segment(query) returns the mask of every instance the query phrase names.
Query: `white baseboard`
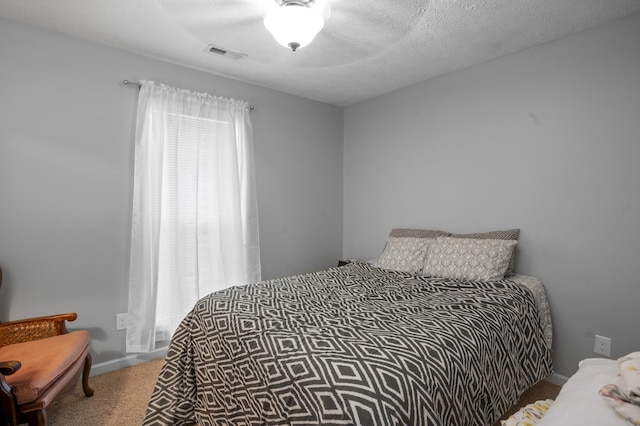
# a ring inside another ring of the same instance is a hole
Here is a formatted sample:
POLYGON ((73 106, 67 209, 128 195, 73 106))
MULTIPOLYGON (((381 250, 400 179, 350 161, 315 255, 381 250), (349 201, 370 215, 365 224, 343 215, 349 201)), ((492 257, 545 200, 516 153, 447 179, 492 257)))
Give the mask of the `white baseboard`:
POLYGON ((568 377, 555 373, 545 379, 548 382, 558 386, 562 386, 567 382, 568 378, 568 377))
POLYGON ((93 365, 91 371, 90 376, 93 376, 121 369, 145 362, 165 357, 167 352, 167 346, 148 353, 144 353, 134 354, 97 364, 93 365))

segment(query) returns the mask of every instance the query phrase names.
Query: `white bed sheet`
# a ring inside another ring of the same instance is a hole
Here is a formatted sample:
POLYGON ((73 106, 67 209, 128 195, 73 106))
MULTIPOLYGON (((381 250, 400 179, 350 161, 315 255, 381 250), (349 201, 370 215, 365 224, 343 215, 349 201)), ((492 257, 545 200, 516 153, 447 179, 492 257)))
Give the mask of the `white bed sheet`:
POLYGON ((537 278, 530 276, 518 274, 514 274, 510 279, 529 289, 532 293, 540 315, 540 323, 545 335, 546 343, 548 348, 552 349, 552 325, 550 309, 544 286, 541 281, 537 278))
POLYGON ((617 360, 598 358, 588 358, 580 362, 578 371, 565 383, 556 399, 542 419, 538 422, 536 426, 567 426, 571 425, 590 426, 627 426, 625 420, 616 413, 597 392, 606 384, 610 383, 618 371, 617 360))

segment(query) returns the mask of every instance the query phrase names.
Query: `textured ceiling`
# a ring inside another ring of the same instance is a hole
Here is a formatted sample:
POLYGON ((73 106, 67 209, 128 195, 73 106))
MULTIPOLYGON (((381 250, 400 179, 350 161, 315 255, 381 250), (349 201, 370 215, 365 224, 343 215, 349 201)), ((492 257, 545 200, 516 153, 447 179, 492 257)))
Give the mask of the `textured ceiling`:
POLYGON ((0 16, 122 49, 146 55, 285 92, 339 106, 346 106, 438 76, 569 35, 640 11, 640 0, 343 0, 315 0, 325 16, 325 27, 312 43, 294 53, 276 43, 262 23, 263 16, 276 5, 274 0, 0 0, 0 16), (247 58, 239 62, 205 52, 209 44, 247 54, 247 58))

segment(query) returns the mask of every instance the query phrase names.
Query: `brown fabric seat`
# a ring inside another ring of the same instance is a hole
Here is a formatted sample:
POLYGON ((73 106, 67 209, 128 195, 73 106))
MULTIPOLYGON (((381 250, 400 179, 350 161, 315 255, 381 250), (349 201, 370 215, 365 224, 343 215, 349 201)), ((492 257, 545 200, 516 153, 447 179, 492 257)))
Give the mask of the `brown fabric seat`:
POLYGON ((44 394, 66 371, 80 360, 84 362, 91 337, 87 331, 82 330, 34 341, 10 345, 0 348, 0 360, 19 360, 22 366, 16 373, 6 377, 7 383, 13 387, 18 405, 22 405, 34 402, 44 394))

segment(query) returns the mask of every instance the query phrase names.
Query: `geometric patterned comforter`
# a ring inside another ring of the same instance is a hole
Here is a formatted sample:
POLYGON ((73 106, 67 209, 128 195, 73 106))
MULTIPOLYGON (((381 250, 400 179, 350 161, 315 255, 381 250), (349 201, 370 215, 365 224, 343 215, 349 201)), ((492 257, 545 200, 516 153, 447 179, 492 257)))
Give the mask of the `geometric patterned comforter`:
POLYGON ((175 332, 145 416, 144 425, 438 425, 454 426, 493 425, 517 400, 524 390, 552 373, 551 356, 545 341, 535 300, 528 289, 508 279, 492 282, 474 282, 417 276, 375 268, 365 263, 352 263, 340 268, 224 289, 201 299, 175 332))

